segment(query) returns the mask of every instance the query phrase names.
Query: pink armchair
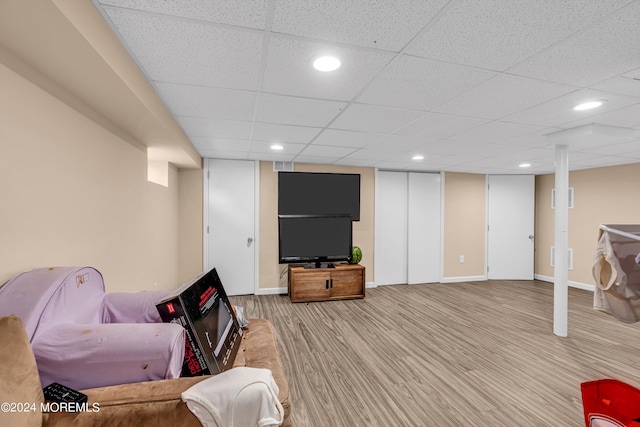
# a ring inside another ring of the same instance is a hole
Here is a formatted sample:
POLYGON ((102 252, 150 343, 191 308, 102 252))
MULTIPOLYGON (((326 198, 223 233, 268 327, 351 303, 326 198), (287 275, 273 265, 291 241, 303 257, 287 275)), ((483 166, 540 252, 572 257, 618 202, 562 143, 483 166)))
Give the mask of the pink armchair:
POLYGON ((183 326, 162 322, 154 305, 171 291, 155 291, 132 293, 105 293, 102 275, 96 269, 89 267, 63 267, 59 268, 42 268, 19 274, 0 288, 0 317, 13 314, 19 317, 24 324, 35 355, 42 386, 57 382, 75 389, 83 389, 154 380, 180 377, 184 354, 184 331, 183 326))

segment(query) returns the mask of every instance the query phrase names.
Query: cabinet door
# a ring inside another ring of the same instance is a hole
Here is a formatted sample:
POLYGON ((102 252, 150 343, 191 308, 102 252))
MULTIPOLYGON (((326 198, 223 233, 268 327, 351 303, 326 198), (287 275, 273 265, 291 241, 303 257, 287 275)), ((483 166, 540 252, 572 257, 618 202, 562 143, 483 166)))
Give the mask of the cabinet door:
POLYGON ((328 299, 331 293, 330 284, 331 273, 322 271, 318 272, 304 270, 299 272, 293 272, 292 283, 291 298, 293 302, 308 301, 319 301, 328 299))
POLYGON ((334 298, 351 297, 349 298, 363 296, 364 287, 363 278, 363 270, 359 268, 353 268, 355 269, 342 270, 338 270, 331 272, 332 285, 331 292, 331 297, 334 298))

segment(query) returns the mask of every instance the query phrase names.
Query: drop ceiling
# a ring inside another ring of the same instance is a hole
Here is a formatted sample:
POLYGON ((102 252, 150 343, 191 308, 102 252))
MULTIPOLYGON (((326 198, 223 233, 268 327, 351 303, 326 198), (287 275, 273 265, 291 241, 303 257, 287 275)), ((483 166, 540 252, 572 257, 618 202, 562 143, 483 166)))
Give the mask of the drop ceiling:
POLYGON ((640 0, 379 0, 375 1, 227 0, 95 0, 95 6, 146 76, 193 145, 203 157, 364 166, 388 169, 485 173, 553 173, 555 143, 562 143, 562 131, 592 125, 603 131, 589 137, 587 145, 572 139, 570 146, 570 170, 640 163, 640 0), (322 73, 310 66, 315 58, 328 54, 338 57, 343 64, 336 72, 322 73), (575 104, 594 99, 605 100, 601 108, 574 112, 575 104), (269 148, 276 142, 284 148, 277 152, 269 148), (528 169, 519 168, 520 163, 531 163, 528 169), (417 154, 424 156, 423 160, 411 160, 417 154))

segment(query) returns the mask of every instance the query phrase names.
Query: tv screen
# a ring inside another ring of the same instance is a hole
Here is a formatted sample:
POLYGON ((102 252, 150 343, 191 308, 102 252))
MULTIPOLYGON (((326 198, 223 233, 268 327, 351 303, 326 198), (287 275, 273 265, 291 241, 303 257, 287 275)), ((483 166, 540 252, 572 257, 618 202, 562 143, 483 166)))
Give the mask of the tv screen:
POLYGON ((279 172, 278 181, 278 215, 340 215, 349 214, 355 222, 360 220, 360 174, 321 173, 303 172, 279 172))
POLYGON ((352 244, 352 223, 350 215, 279 215, 279 255, 280 263, 309 262, 317 263, 336 261, 347 261, 351 258, 352 244))

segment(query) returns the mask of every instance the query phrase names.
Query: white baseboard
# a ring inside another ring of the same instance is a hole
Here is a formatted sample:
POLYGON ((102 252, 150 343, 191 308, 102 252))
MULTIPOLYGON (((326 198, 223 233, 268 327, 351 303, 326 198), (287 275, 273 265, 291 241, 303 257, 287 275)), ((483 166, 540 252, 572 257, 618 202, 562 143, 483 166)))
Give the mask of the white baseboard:
MULTIPOLYGON (((461 276, 459 277, 445 277, 441 279, 440 283, 456 283, 460 282, 483 281, 487 280, 487 276, 461 276)), ((277 288, 260 288, 256 290, 255 295, 259 295, 288 294, 288 287, 279 287, 277 288)), ((569 281, 568 286, 593 292, 595 289, 594 285, 582 283, 581 282, 569 281)), ((533 279, 551 283, 555 282, 553 277, 536 274, 533 279)), ((374 282, 366 282, 365 287, 368 288, 375 288, 379 286, 385 286, 383 285, 378 285, 374 282)))
POLYGON ((282 294, 287 294, 288 292, 288 288, 286 287, 281 287, 277 288, 260 288, 256 290, 255 295, 263 295, 282 294))
MULTIPOLYGON (((568 286, 576 288, 593 292, 595 291, 595 286, 591 284, 587 284, 579 282, 572 281, 568 281, 568 286)), ((554 278, 552 277, 536 274, 535 276, 534 274, 534 279, 551 283, 554 283, 554 278)))
POLYGON ((488 277, 484 276, 462 276, 458 277, 443 277, 440 282, 441 283, 455 283, 460 282, 481 281, 486 281, 488 277))

